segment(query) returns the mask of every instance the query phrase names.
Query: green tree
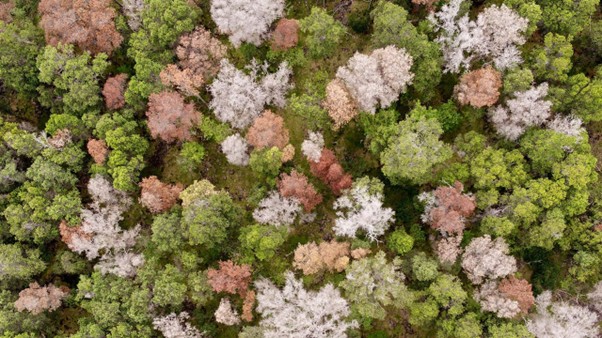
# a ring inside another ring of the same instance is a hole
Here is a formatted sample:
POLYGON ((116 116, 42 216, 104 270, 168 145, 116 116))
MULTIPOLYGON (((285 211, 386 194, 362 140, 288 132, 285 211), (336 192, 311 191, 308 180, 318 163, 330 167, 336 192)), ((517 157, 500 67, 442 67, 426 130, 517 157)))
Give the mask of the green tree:
POLYGON ((511 69, 504 77, 503 80, 503 94, 509 95, 515 92, 519 92, 528 90, 534 82, 534 76, 530 68, 517 68, 519 67, 511 69))
POLYGON ((368 148, 373 155, 378 155, 386 148, 388 139, 396 133, 397 129, 397 125, 399 118, 399 112, 392 108, 382 110, 375 114, 371 114, 363 112, 359 114, 359 120, 362 127, 368 143, 368 148))
POLYGON ((414 242, 414 238, 410 235, 406 233, 404 229, 397 229, 389 235, 388 239, 387 244, 390 249, 398 254, 402 255, 407 253, 413 248, 414 242))
POLYGON ((185 301, 187 288, 185 281, 185 276, 179 269, 169 263, 163 270, 159 272, 157 277, 154 282, 152 302, 159 306, 169 306, 178 307, 185 301))
POLYGON ((520 323, 506 322, 508 323, 503 323, 489 327, 489 333, 492 338, 536 338, 528 330, 524 324, 520 323))
POLYGON ((602 120, 602 112, 599 108, 602 104, 602 80, 599 68, 595 77, 590 79, 582 73, 576 75, 570 76, 565 84, 560 87, 552 87, 549 94, 552 101, 554 103, 553 110, 573 114, 580 118, 585 122, 596 121, 602 120))
POLYGON ((268 186, 275 186, 277 177, 282 166, 282 153, 276 146, 269 149, 257 150, 252 152, 249 163, 251 169, 254 173, 259 181, 262 182, 268 186))
POLYGON ((39 250, 35 249, 30 249, 20 244, 16 243, 17 244, 0 244, 0 266, 2 266, 2 273, 0 276, 0 284, 6 289, 7 283, 18 281, 28 281, 34 276, 40 273, 45 269, 46 265, 41 259, 39 250))
POLYGON ((175 208, 169 212, 160 214, 154 217, 153 222, 151 227, 152 231, 151 241, 159 252, 164 253, 172 253, 177 252, 182 249, 185 243, 180 223, 181 221, 180 211, 175 208))
POLYGON ((260 261, 265 261, 271 259, 276 254, 276 250, 283 244, 286 239, 287 231, 284 227, 279 227, 268 225, 256 225, 242 227, 239 238, 240 246, 243 256, 243 261, 246 263, 251 263, 256 259, 260 261))
POLYGON ((394 135, 389 138, 387 142, 387 148, 381 153, 380 157, 382 165, 382 173, 394 184, 400 184, 404 181, 407 180, 414 184, 421 184, 427 182, 432 179, 433 175, 432 171, 434 166, 442 163, 447 160, 452 156, 452 149, 438 138, 444 133, 441 127, 437 120, 433 119, 419 118, 415 118, 411 116, 398 124, 394 135))
POLYGON ((591 17, 596 10, 599 1, 595 0, 584 0, 580 1, 572 0, 538 0, 542 10, 542 20, 544 28, 549 31, 565 35, 570 35, 575 36, 585 28, 591 22, 591 17))
POLYGON ((439 273, 438 270, 438 264, 436 260, 428 257, 426 255, 424 252, 420 252, 412 258, 412 268, 413 276, 419 281, 429 281, 435 279, 439 273))
POLYGON ((441 105, 436 108, 428 108, 421 105, 420 102, 417 102, 415 108, 411 112, 411 116, 417 118, 423 117, 429 119, 433 118, 437 120, 440 124, 442 128, 445 132, 451 131, 458 127, 461 123, 463 118, 461 114, 458 111, 453 101, 450 100, 446 103, 441 105))
POLYGON ((517 11, 520 16, 529 20, 529 24, 526 32, 526 36, 530 36, 538 29, 537 24, 541 21, 542 15, 542 10, 536 0, 507 0, 503 2, 507 6, 517 11))
POLYGON ((301 31, 304 33, 304 40, 309 52, 310 56, 314 58, 321 58, 332 55, 338 45, 346 32, 346 28, 341 23, 337 21, 323 9, 319 7, 312 7, 310 15, 300 20, 299 21, 301 31))
POLYGON ((205 149, 200 143, 192 142, 185 142, 182 146, 178 158, 178 164, 183 167, 187 170, 195 170, 202 162, 205 156, 205 149))
POLYGON ((531 59, 532 69, 536 77, 541 80, 546 80, 556 82, 565 82, 568 78, 568 73, 572 67, 571 59, 573 55, 573 48, 571 43, 571 39, 559 34, 551 33, 547 33, 544 39, 544 45, 538 48, 532 49, 531 59))

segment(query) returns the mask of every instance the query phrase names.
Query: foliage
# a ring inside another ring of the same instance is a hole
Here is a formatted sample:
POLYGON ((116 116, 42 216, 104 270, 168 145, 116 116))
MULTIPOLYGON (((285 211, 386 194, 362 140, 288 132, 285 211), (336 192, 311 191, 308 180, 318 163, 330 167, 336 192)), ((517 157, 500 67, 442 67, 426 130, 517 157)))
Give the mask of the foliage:
POLYGON ((304 42, 308 49, 309 53, 312 57, 317 59, 329 56, 334 52, 337 46, 341 41, 346 31, 345 27, 339 22, 335 20, 323 9, 319 7, 312 7, 310 15, 298 21, 301 30, 304 34, 304 42))

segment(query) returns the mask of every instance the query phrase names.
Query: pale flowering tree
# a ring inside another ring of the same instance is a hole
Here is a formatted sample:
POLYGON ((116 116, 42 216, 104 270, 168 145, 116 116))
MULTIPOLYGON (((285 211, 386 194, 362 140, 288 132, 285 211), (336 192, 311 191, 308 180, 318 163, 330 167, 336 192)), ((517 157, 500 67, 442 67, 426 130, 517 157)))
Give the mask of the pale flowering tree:
POLYGON ((319 132, 310 132, 307 139, 304 140, 302 144, 302 153, 311 161, 315 162, 319 162, 322 154, 322 150, 324 149, 324 140, 323 135, 319 132))
POLYGON ((503 70, 522 62, 521 54, 517 47, 525 43, 526 39, 524 35, 528 26, 528 20, 519 16, 516 12, 504 5, 500 6, 492 5, 478 15, 476 21, 472 21, 468 18, 468 14, 458 17, 463 0, 452 0, 443 6, 440 10, 429 15, 429 20, 439 34, 436 40, 440 45, 443 53, 446 72, 458 73, 462 68, 470 69, 471 63, 476 59, 483 59, 487 61, 492 61, 496 68, 503 70))
POLYGON ((345 330, 359 326, 355 321, 347 321, 346 317, 351 314, 346 300, 341 296, 339 291, 330 283, 318 291, 305 291, 302 281, 295 279, 293 272, 287 272, 285 286, 281 291, 273 283, 266 279, 261 279, 255 282, 258 303, 257 310, 262 316, 259 326, 264 330, 264 338, 304 338, 308 337, 319 338, 342 338, 347 337, 345 330))
POLYGON ((350 94, 355 100, 360 110, 374 114, 378 106, 385 109, 398 99, 399 95, 406 90, 408 85, 412 82, 414 75, 409 71, 413 63, 412 57, 403 49, 400 49, 394 46, 387 46, 387 47, 375 50, 369 55, 357 53, 348 61, 347 65, 338 69, 336 75, 338 79, 342 80, 350 94))
POLYGON ((121 4, 122 6, 122 13, 126 16, 128 25, 133 31, 137 31, 140 27, 142 23, 141 15, 146 6, 144 0, 123 0, 121 4))
POLYGON ((462 236, 456 235, 457 236, 446 237, 441 239, 435 243, 435 253, 441 263, 445 265, 453 265, 462 251, 460 244, 462 240, 462 236))
POLYGON ((462 258, 462 267, 464 271, 473 284, 480 284, 489 279, 494 279, 501 278, 514 273, 517 269, 515 258, 508 255, 509 249, 504 239, 501 237, 492 240, 488 234, 480 237, 474 238, 466 248, 462 258))
POLYGON ((258 206, 253 213, 253 218, 258 222, 262 224, 267 224, 276 226, 289 225, 293 224, 298 214, 300 214, 302 206, 297 198, 287 198, 283 197, 276 191, 272 191, 267 197, 261 200, 258 206))
POLYGON ((227 59, 222 59, 220 67, 220 71, 209 89, 213 97, 209 105, 219 121, 230 123, 234 128, 245 129, 263 110, 264 105, 272 104, 282 108, 286 103, 285 95, 291 87, 289 79, 292 72, 286 62, 280 64, 276 73, 267 73, 267 64, 259 65, 255 61, 249 66, 251 74, 246 74, 230 63, 227 59))
POLYGON ((345 191, 343 195, 336 200, 334 204, 334 208, 337 216, 333 230, 339 236, 355 237, 358 230, 364 230, 369 240, 374 241, 386 231, 394 220, 394 213, 392 209, 383 206, 384 197, 383 192, 384 185, 378 179, 374 178, 365 177, 354 182, 351 188, 345 191))
POLYGON ((521 311, 519 303, 516 301, 506 297, 499 291, 497 282, 493 281, 488 281, 481 286, 475 293, 474 297, 479 303, 483 311, 493 312, 500 318, 512 318, 518 315, 521 311))
POLYGON ((545 291, 536 298, 536 302, 537 314, 527 321, 527 329, 538 338, 555 338, 559 337, 572 338, 592 338, 600 336, 600 331, 598 319, 598 315, 587 308, 582 306, 574 305, 564 301, 552 302, 552 293, 549 291, 545 291))
POLYGON ((162 333, 165 338, 201 338, 205 336, 197 329, 189 323, 187 321, 190 317, 187 312, 182 312, 176 316, 175 312, 165 316, 154 318, 153 323, 154 328, 162 333))
POLYGON ((544 98, 548 92, 548 83, 543 83, 524 92, 516 92, 512 95, 515 97, 506 101, 506 106, 499 105, 490 109, 489 114, 490 119, 499 134, 510 140, 517 140, 530 126, 538 126, 544 124, 551 114, 552 103, 544 98))
POLYGON ((334 129, 336 130, 350 121, 359 113, 356 106, 355 102, 351 96, 344 83, 339 79, 336 78, 329 82, 326 88, 326 97, 322 104, 323 107, 327 110, 329 115, 334 122, 334 129))
POLYGON ((229 35, 230 42, 238 48, 242 42, 247 42, 252 44, 258 46, 269 36, 269 30, 272 23, 283 15, 284 9, 284 0, 211 0, 211 6, 210 11, 212 19, 215 22, 220 33, 229 35))
POLYGON ((576 117, 572 116, 559 116, 557 115, 551 120, 547 122, 547 128, 563 134, 579 138, 580 139, 582 134, 585 130, 582 125, 582 120, 576 117))
POLYGON ((592 290, 587 296, 590 303, 599 313, 602 313, 602 281, 601 281, 596 284, 592 290))
POLYGON ((249 146, 248 142, 238 133, 228 136, 221 144, 221 151, 225 154, 227 159, 229 163, 239 166, 244 166, 248 165, 249 161, 249 153, 248 155, 249 146))
POLYGON ((230 300, 226 298, 222 298, 219 306, 214 315, 216 319, 216 322, 226 325, 230 326, 234 325, 238 325, 240 322, 240 317, 232 307, 230 300))
POLYGON ((19 292, 19 299, 14 304, 16 310, 21 312, 25 310, 35 315, 39 314, 45 311, 51 312, 57 309, 61 306, 61 302, 68 294, 69 289, 65 287, 57 287, 52 284, 42 287, 36 282, 32 282, 29 287, 19 292))

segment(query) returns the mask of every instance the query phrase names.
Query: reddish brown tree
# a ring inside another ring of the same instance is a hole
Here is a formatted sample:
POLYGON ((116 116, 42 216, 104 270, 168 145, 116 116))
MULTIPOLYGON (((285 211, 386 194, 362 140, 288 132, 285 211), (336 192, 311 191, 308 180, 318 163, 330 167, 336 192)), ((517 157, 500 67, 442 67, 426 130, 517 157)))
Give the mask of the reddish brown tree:
POLYGON ((82 225, 74 226, 68 226, 66 221, 62 220, 59 226, 59 231, 61 236, 61 240, 71 249, 73 249, 72 242, 74 237, 77 237, 87 239, 91 239, 91 235, 82 230, 82 225))
POLYGON ((534 305, 535 301, 532 290, 532 285, 526 280, 522 279, 518 279, 513 276, 504 279, 499 283, 498 288, 502 295, 507 298, 518 302, 522 313, 527 314, 530 308, 534 305))
POLYGON ((248 291, 245 297, 243 302, 242 313, 241 318, 246 321, 249 322, 253 320, 253 313, 252 315, 253 307, 255 302, 256 296, 255 292, 251 290, 252 291, 248 291))
POLYGON ((194 126, 199 122, 200 115, 195 109, 192 103, 186 104, 183 97, 176 92, 164 91, 159 93, 154 93, 150 95, 149 100, 148 111, 145 113, 148 118, 148 127, 153 138, 159 138, 167 142, 190 140, 192 136, 190 130, 194 126))
POLYGON ((0 21, 2 21, 6 23, 8 23, 12 22, 12 18, 11 11, 13 10, 14 6, 14 2, 12 1, 4 2, 0 1, 0 21))
POLYGON ((250 266, 245 264, 241 265, 236 265, 231 260, 219 262, 220 269, 209 269, 207 273, 208 275, 208 281, 215 292, 226 292, 232 294, 238 293, 241 297, 245 297, 248 290, 249 283, 251 282, 251 270, 250 266))
POLYGON ((109 150, 105 141, 104 140, 90 139, 87 144, 87 148, 88 152, 92 157, 96 164, 103 164, 107 158, 109 150))
POLYGON ((434 8, 434 4, 435 4, 440 0, 412 0, 412 3, 416 5, 424 5, 430 11, 432 11, 434 8))
POLYGON ((40 25, 44 30, 47 43, 54 46, 60 44, 73 44, 94 54, 102 52, 109 54, 121 44, 123 38, 116 29, 114 22, 116 11, 111 5, 111 0, 42 0, 39 4, 38 9, 41 16, 40 25))
POLYGON ((265 110, 261 115, 255 119, 246 136, 248 142, 257 149, 277 147, 282 150, 289 142, 289 131, 284 126, 284 121, 282 117, 275 114, 270 110, 265 110))
POLYGON ((343 169, 338 162, 335 155, 331 150, 324 148, 319 161, 317 162, 310 161, 310 169, 312 173, 330 187, 335 194, 339 195, 341 191, 350 187, 352 183, 352 179, 351 175, 345 173, 343 169))
POLYGON ((298 20, 282 18, 278 22, 272 34, 272 44, 271 42, 272 49, 279 50, 285 50, 296 46, 298 42, 299 25, 297 21, 298 20))
POLYGON ((464 222, 465 218, 470 216, 475 211, 476 205, 474 197, 462 194, 463 186, 461 182, 455 182, 453 187, 443 186, 439 187, 433 192, 434 198, 434 204, 428 205, 425 211, 426 217, 432 228, 449 234, 453 233, 457 234, 461 234, 465 226, 464 222))
POLYGON ((179 195, 183 188, 181 185, 171 185, 161 182, 155 175, 142 179, 140 184, 141 190, 141 199, 140 197, 141 204, 148 208, 153 213, 160 213, 169 210, 177 201, 179 195))
POLYGON ((19 299, 14 304, 15 308, 20 312, 26 310, 35 315, 39 314, 47 310, 51 312, 60 307, 62 299, 69 293, 69 289, 66 287, 57 287, 52 284, 42 287, 36 282, 29 284, 29 288, 24 289, 19 294, 19 299))
POLYGON ((290 175, 285 173, 282 174, 278 183, 278 187, 280 194, 284 197, 293 197, 299 200, 302 205, 303 205, 306 212, 311 212, 316 206, 322 202, 322 197, 309 182, 306 176, 293 169, 290 175))
POLYGON ((103 88, 102 93, 104 97, 107 108, 111 110, 116 110, 121 108, 125 105, 125 101, 124 94, 126 88, 127 76, 126 74, 120 74, 108 78, 105 83, 103 88))
POLYGON ((459 103, 463 105, 469 104, 474 107, 479 108, 494 105, 497 101, 500 94, 499 90, 502 86, 501 73, 489 66, 487 67, 464 74, 461 78, 459 83, 454 90, 459 103))

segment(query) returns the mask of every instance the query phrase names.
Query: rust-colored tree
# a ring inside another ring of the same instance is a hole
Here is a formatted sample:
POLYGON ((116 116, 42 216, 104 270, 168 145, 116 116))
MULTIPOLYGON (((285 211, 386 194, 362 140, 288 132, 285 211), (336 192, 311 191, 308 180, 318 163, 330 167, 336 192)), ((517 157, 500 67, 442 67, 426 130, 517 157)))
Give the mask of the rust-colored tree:
POLYGON ((423 5, 430 11, 432 11, 434 9, 434 5, 440 0, 412 0, 412 3, 416 5, 423 5))
POLYGON ((61 240, 71 249, 73 250, 73 242, 74 238, 91 239, 92 236, 84 231, 81 225, 75 226, 68 226, 66 221, 64 219, 59 225, 59 231, 61 236, 61 240))
POLYGON ((313 242, 298 246, 294 253, 294 259, 293 266, 298 269, 302 270, 305 275, 313 274, 327 270, 333 272, 341 272, 346 268, 350 260, 350 244, 346 242, 338 242, 334 241, 328 242, 322 242, 318 245, 313 242))
POLYGON ((241 318, 246 321, 249 322, 253 320, 253 315, 252 313, 254 304, 256 299, 256 295, 255 291, 249 290, 251 291, 248 291, 245 297, 243 302, 242 313, 241 318))
POLYGON ((298 20, 282 18, 278 22, 272 34, 272 39, 271 43, 272 49, 277 50, 286 50, 296 46, 298 42, 299 23, 296 21, 298 20))
POLYGON ((87 148, 88 152, 92 157, 96 164, 103 164, 108 156, 109 151, 106 143, 104 140, 90 139, 87 143, 87 148))
POLYGON ((255 119, 246 136, 248 142, 257 149, 277 147, 282 150, 289 142, 289 132, 285 127, 283 118, 275 114, 270 110, 265 110, 262 115, 255 119))
POLYGON ((161 182, 155 175, 142 179, 140 184, 141 190, 141 199, 140 197, 141 204, 148 208, 153 213, 160 213, 169 210, 177 201, 179 195, 183 188, 181 185, 172 185, 161 182))
POLYGON ((190 140, 192 136, 190 130, 194 126, 198 123, 200 115, 195 109, 192 103, 186 104, 183 97, 176 92, 164 91, 159 93, 154 93, 150 95, 149 100, 148 111, 145 113, 148 118, 148 127, 153 138, 159 138, 167 142, 190 140))
POLYGON ((209 269, 207 273, 208 277, 208 282, 215 292, 224 292, 232 294, 238 294, 242 297, 245 297, 248 290, 249 284, 251 281, 251 267, 245 264, 241 265, 236 265, 231 261, 219 261, 219 269, 209 269))
POLYGON ((341 194, 342 190, 349 188, 352 183, 352 179, 351 175, 346 173, 338 162, 335 155, 331 150, 324 148, 318 162, 309 161, 310 163, 310 169, 312 173, 330 187, 334 193, 338 195, 341 194))
POLYGON ((12 17, 11 12, 14 8, 14 4, 15 5, 13 1, 4 2, 0 1, 0 21, 2 21, 6 23, 8 23, 12 22, 12 17))
POLYGON ((51 312, 60 307, 62 299, 69 293, 69 289, 66 287, 57 287, 52 284, 42 287, 36 282, 29 284, 29 288, 22 290, 19 294, 19 299, 14 304, 15 308, 20 312, 26 310, 35 315, 39 314, 47 310, 51 312))
POLYGON ((461 234, 465 226, 465 219, 475 212, 476 204, 474 197, 462 194, 463 186, 461 182, 455 182, 453 187, 443 186, 437 188, 433 193, 433 199, 427 205, 425 209, 424 219, 430 224, 432 228, 448 234, 461 234))
POLYGON ((125 105, 125 101, 124 94, 126 88, 127 76, 126 74, 120 74, 108 78, 105 83, 103 88, 102 93, 104 97, 107 108, 111 110, 116 110, 121 108, 125 105))
POLYGON ((532 290, 532 285, 526 280, 522 279, 518 279, 513 276, 504 279, 499 283, 498 288, 502 295, 507 298, 518 302, 522 314, 527 314, 530 308, 534 305, 535 301, 532 290))
POLYGON ((44 30, 47 43, 54 46, 60 44, 73 44, 94 54, 102 52, 109 54, 121 44, 123 38, 116 29, 114 21, 116 14, 110 0, 43 0, 39 3, 38 10, 41 15, 40 25, 44 30))
POLYGON ((462 76, 459 83, 454 90, 459 103, 463 105, 469 104, 474 107, 478 108, 492 106, 497 102, 500 94, 499 90, 502 86, 501 73, 489 66, 470 72, 462 76))
POLYGON ((327 110, 329 115, 334 122, 334 129, 336 130, 350 121, 358 114, 358 110, 354 100, 353 99, 346 88, 342 80, 338 79, 334 79, 326 86, 326 99, 322 102, 322 106, 327 110))
POLYGON ((285 173, 282 174, 278 183, 278 187, 280 194, 284 197, 292 197, 298 199, 303 206, 306 212, 311 212, 316 206, 322 202, 322 197, 309 182, 307 177, 301 173, 300 173, 293 169, 290 175, 285 173))

